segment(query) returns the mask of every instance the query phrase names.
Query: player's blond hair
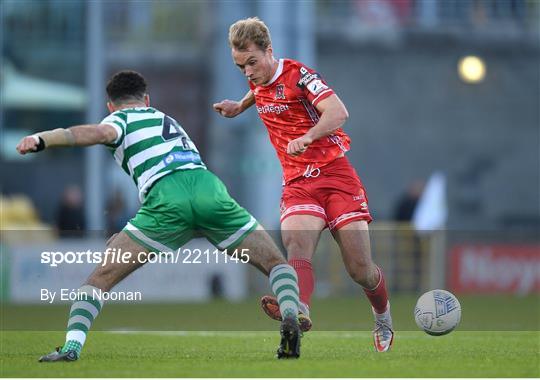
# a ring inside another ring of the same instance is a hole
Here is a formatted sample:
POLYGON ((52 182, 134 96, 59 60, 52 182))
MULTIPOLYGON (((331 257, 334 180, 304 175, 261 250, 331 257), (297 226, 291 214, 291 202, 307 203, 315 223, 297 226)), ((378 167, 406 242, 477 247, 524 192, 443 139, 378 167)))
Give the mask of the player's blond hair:
POLYGON ((229 31, 229 43, 230 47, 240 51, 246 50, 250 42, 252 42, 259 48, 264 51, 271 45, 271 39, 269 30, 265 23, 257 17, 252 17, 245 19, 239 20, 230 26, 229 31))

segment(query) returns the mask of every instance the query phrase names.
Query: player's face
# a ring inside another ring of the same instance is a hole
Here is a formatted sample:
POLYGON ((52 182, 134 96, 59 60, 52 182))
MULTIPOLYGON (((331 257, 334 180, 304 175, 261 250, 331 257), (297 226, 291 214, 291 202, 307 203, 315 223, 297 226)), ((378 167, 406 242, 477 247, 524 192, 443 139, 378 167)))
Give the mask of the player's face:
POLYGON ((236 65, 251 82, 256 85, 262 85, 270 81, 273 75, 275 69, 274 64, 275 60, 274 60, 271 47, 269 47, 264 51, 251 42, 245 50, 241 50, 232 49, 232 56, 236 65))

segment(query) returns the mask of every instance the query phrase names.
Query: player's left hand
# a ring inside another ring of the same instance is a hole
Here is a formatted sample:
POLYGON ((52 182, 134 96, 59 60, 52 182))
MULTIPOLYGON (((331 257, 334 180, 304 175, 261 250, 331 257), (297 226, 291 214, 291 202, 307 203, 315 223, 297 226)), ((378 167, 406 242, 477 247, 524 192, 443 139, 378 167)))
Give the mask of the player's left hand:
POLYGON ((304 136, 301 137, 296 139, 289 142, 287 149, 287 154, 294 156, 298 156, 306 151, 308 147, 313 141, 310 137, 304 135, 304 136))

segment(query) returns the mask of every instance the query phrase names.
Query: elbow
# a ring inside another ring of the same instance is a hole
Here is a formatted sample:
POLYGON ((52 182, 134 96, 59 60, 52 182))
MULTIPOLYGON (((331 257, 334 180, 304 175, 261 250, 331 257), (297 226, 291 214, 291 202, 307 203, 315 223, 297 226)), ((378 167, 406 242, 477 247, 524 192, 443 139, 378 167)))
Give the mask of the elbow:
POLYGON ((98 125, 96 129, 97 140, 99 144, 109 144, 115 140, 116 138, 116 133, 114 129, 105 127, 102 125, 98 125))
POLYGON ((342 127, 349 117, 349 114, 346 108, 343 107, 338 114, 338 117, 339 123, 342 127))

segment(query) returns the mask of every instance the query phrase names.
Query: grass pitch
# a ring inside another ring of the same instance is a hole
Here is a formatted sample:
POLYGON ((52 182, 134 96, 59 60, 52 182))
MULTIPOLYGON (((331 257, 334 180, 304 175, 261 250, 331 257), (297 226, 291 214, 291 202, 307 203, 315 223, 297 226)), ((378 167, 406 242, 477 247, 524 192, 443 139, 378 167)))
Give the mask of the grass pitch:
POLYGON ((460 297, 463 310, 463 320, 458 330, 446 336, 433 337, 416 330, 412 316, 415 297, 393 297, 392 305, 397 333, 393 350, 383 354, 374 352, 371 335, 372 321, 367 303, 357 299, 318 300, 313 304, 314 331, 306 333, 302 341, 302 357, 298 360, 278 361, 274 356, 279 342, 278 323, 270 320, 259 310, 257 299, 235 304, 222 301, 203 304, 165 305, 107 305, 95 323, 84 348, 81 360, 73 363, 38 363, 36 359, 64 342, 64 329, 69 305, 43 306, 3 306, 1 310, 0 349, 0 376, 5 377, 540 377, 540 343, 538 297, 519 298, 491 297, 460 297))
POLYGON ((531 348, 531 343, 538 342, 538 332, 455 332, 445 337, 432 337, 420 332, 399 332, 392 352, 382 354, 374 352, 371 341, 371 335, 367 332, 314 332, 306 334, 303 340, 302 357, 298 360, 276 360, 274 355, 278 342, 278 335, 274 332, 148 332, 129 333, 97 332, 92 334, 79 361, 72 363, 37 363, 37 357, 51 350, 51 342, 63 342, 64 333, 27 332, 5 332, 3 338, 1 363, 3 377, 79 377, 536 377, 540 376, 538 351, 531 348))

